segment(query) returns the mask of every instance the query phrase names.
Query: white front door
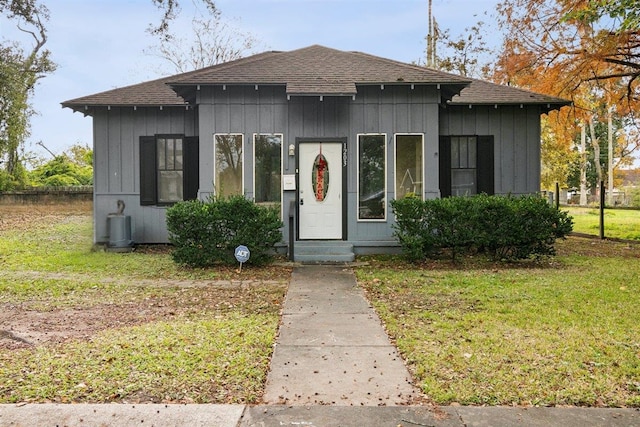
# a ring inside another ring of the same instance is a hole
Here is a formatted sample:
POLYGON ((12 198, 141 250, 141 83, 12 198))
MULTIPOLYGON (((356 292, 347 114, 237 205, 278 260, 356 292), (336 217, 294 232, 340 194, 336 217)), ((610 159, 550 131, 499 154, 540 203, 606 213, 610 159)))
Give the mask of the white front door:
POLYGON ((299 163, 298 172, 299 192, 298 196, 299 214, 299 239, 343 239, 343 167, 342 162, 343 146, 342 142, 304 142, 299 143, 299 163))

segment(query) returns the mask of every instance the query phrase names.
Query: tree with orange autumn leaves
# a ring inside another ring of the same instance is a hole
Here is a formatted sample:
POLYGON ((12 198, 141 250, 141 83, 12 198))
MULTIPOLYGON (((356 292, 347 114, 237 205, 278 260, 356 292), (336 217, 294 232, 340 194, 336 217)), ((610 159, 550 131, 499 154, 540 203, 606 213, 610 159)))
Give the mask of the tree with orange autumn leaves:
MULTIPOLYGON (((494 73, 494 79, 498 82, 572 100, 574 106, 551 112, 543 121, 543 187, 548 188, 556 182, 566 185, 570 172, 569 162, 581 162, 577 150, 583 125, 596 159, 609 156, 607 135, 596 133, 597 123, 612 124, 612 140, 614 168, 632 162, 632 155, 640 149, 640 43, 640 6, 636 0, 503 0, 498 6, 499 24, 506 35, 494 73)), ((597 170, 599 180, 604 178, 607 169, 600 171, 601 163, 595 160, 593 167, 597 170)))

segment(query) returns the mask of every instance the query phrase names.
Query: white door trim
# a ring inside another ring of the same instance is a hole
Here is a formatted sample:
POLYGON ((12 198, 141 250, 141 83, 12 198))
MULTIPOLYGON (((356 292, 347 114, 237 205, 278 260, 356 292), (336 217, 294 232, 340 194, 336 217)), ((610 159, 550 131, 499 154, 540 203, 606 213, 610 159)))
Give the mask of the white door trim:
POLYGON ((346 152, 346 138, 299 138, 297 142, 297 228, 297 235, 300 240, 342 240, 346 239, 346 152), (312 178, 318 179, 318 169, 317 161, 320 157, 320 152, 326 164, 327 172, 326 193, 316 195, 317 189, 312 178))

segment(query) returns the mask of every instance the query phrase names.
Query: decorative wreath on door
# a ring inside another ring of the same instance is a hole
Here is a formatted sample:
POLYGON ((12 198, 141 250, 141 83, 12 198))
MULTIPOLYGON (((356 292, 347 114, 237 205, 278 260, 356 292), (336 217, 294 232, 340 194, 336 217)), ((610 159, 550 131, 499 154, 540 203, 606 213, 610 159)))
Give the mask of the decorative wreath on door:
POLYGON ((328 190, 329 180, 329 176, 328 163, 326 157, 322 153, 322 145, 320 145, 320 150, 314 161, 312 171, 312 183, 316 200, 320 202, 324 201, 328 190))

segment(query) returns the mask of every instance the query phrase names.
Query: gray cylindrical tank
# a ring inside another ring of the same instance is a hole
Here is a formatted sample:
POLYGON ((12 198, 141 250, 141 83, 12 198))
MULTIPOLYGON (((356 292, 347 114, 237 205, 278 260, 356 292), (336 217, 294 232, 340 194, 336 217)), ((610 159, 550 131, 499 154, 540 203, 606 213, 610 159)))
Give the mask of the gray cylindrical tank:
POLYGON ((127 215, 111 214, 107 216, 107 223, 109 236, 108 247, 111 248, 125 250, 133 248, 133 241, 131 238, 131 217, 127 215))

